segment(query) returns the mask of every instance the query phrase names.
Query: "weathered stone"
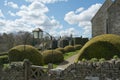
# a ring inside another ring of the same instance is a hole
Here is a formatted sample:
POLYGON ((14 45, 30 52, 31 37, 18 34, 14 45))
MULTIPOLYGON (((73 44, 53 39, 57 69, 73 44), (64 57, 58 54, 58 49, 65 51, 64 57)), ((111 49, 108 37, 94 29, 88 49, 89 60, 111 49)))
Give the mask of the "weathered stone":
POLYGON ((115 34, 120 35, 120 16, 119 18, 120 14, 120 0, 116 0, 114 1, 110 0, 106 0, 104 4, 102 6, 98 11, 91 21, 92 23, 92 37, 94 37, 98 35, 105 34, 115 34))

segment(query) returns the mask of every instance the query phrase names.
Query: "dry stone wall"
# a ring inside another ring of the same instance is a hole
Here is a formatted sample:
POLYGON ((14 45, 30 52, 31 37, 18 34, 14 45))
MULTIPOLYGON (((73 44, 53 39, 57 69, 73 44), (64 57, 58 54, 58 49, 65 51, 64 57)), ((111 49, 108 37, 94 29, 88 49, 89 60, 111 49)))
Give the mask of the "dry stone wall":
MULTIPOLYGON (((30 78, 25 78, 25 66, 24 68, 23 64, 19 63, 14 64, 8 69, 3 70, 3 69, 0 68, 0 80, 116 80, 120 80, 120 59, 117 60, 113 59, 108 61, 102 62, 91 62, 87 61, 85 62, 81 62, 75 63, 71 65, 67 68, 66 69, 59 72, 59 69, 55 74, 51 73, 50 75, 49 71, 47 72, 48 74, 45 73, 45 76, 43 76, 47 78, 40 78, 40 76, 38 76, 38 79, 36 75, 36 79, 33 79, 34 77, 32 79, 30 78)), ((39 67, 37 66, 36 66, 37 68, 39 67)), ((39 73, 34 73, 37 74, 39 73)), ((29 77, 29 75, 27 76, 29 77)))
POLYGON ((52 76, 50 80, 120 80, 120 60, 111 59, 113 60, 102 62, 92 62, 86 61, 88 62, 83 62, 75 63, 69 66, 68 68, 61 72, 61 74, 55 76, 55 74, 51 75, 52 76))
POLYGON ((63 80, 120 80, 120 60, 109 60, 111 61, 99 62, 80 62, 76 64, 73 64, 70 66, 65 70, 63 72, 62 77, 63 75, 63 80))

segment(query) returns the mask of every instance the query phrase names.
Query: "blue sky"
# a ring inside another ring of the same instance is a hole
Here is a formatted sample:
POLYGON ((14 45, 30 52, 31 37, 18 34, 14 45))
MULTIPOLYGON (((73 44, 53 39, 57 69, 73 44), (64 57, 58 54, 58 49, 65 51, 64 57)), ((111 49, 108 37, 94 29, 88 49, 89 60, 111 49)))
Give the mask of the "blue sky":
POLYGON ((90 21, 95 14, 104 2, 106 0, 1 0, 0 5, 0 33, 4 33, 4 32, 8 33, 11 32, 26 31, 33 32, 31 31, 38 27, 40 28, 54 36, 68 36, 71 34, 73 34, 73 36, 80 36, 87 37, 91 37, 91 23, 90 21))

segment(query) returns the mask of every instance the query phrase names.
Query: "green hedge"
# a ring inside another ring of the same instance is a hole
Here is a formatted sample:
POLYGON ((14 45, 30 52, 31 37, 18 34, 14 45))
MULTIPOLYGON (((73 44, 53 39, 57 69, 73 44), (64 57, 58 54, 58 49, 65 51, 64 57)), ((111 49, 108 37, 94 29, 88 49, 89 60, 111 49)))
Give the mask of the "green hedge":
POLYGON ((75 45, 74 48, 76 50, 80 50, 82 47, 82 45, 75 45))
POLYGON ((1 65, 5 64, 9 62, 8 59, 8 55, 3 55, 5 56, 0 56, 0 65, 1 65))
POLYGON ((69 46, 64 47, 65 52, 70 52, 75 51, 74 46, 69 45, 69 46))
POLYGON ((64 48, 58 48, 54 49, 57 50, 63 53, 64 55, 65 51, 64 48))
POLYGON ((59 63, 63 61, 64 59, 62 52, 61 52, 57 50, 46 50, 42 53, 43 55, 43 56, 45 64, 50 63, 59 63))
POLYGON ((43 58, 40 52, 35 48, 29 45, 24 45, 26 46, 22 45, 18 45, 20 46, 13 47, 13 48, 9 50, 9 58, 10 62, 17 61, 23 61, 24 59, 28 59, 33 63, 31 64, 39 65, 43 65, 43 58))
POLYGON ((104 58, 108 60, 109 59, 111 59, 114 55, 118 55, 116 56, 120 57, 120 36, 111 34, 103 34, 105 35, 101 35, 93 38, 85 44, 79 52, 79 56, 77 60, 81 60, 83 58, 87 59, 96 58, 101 59, 99 58, 104 58))

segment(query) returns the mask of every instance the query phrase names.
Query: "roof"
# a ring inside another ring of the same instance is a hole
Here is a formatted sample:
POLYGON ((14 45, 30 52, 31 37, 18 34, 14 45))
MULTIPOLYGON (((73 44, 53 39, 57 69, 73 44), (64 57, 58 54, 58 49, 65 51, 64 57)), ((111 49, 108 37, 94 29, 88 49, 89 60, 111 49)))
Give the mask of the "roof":
POLYGON ((113 2, 112 0, 106 0, 101 7, 97 12, 93 18, 92 17, 91 22, 94 20, 97 15, 99 15, 99 14, 104 8, 106 6, 108 10, 109 7, 113 2), (108 5, 109 3, 109 6, 108 5))

